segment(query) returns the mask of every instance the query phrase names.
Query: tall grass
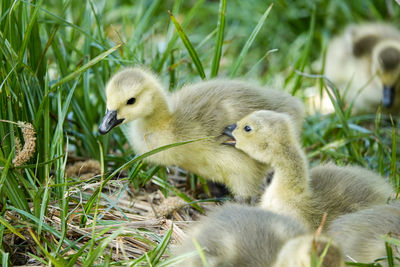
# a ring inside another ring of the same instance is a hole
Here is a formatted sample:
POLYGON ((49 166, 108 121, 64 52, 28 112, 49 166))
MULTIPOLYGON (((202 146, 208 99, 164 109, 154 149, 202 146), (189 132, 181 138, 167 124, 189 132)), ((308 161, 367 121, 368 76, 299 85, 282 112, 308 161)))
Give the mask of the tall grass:
MULTIPOLYGON (((102 188, 112 182, 124 169, 128 171, 119 190, 127 192, 129 183, 138 189, 150 180, 166 194, 175 193, 190 202, 192 198, 168 182, 164 168, 148 166, 142 162, 144 156, 134 158, 120 129, 116 129, 104 137, 98 134, 97 128, 105 108, 104 88, 109 76, 123 66, 142 64, 153 68, 172 91, 185 83, 216 76, 247 77, 273 86, 278 85, 302 98, 304 87, 315 83, 315 79, 299 75, 294 69, 308 73, 312 61, 316 59, 326 43, 327 38, 348 23, 369 19, 380 20, 388 18, 393 22, 399 22, 400 8, 385 1, 353 1, 335 0, 303 1, 278 0, 271 9, 270 2, 253 0, 245 1, 162 1, 94 0, 32 1, 2 0, 0 6, 0 255, 2 266, 25 264, 28 258, 43 264, 56 266, 129 264, 156 265, 161 263, 171 238, 172 230, 154 233, 138 228, 127 234, 123 227, 107 226, 110 222, 104 218, 107 208, 119 210, 116 204, 102 193, 102 188), (16 150, 16 137, 23 141, 21 129, 12 122, 31 122, 36 130, 36 152, 31 160, 18 167, 12 163, 16 150), (90 180, 82 180, 66 176, 66 165, 71 161, 90 158, 101 161, 102 173, 90 180), (111 256, 117 240, 128 234, 150 247, 147 251, 133 259, 114 260, 111 256), (80 230, 71 221, 79 217, 79 227, 90 231, 75 241, 68 233, 71 229, 80 230), (95 187, 91 194, 79 189, 89 186, 95 187), (59 219, 59 224, 51 220, 55 213, 59 219), (13 248, 8 245, 13 236, 13 248), (273 53, 267 53, 273 49, 279 49, 273 53)), ((353 163, 364 165, 388 177, 400 189, 399 127, 390 127, 379 117, 368 127, 373 118, 366 116, 353 117, 337 104, 337 115, 307 117, 302 141, 312 162, 331 160, 341 164, 353 163)), ((125 221, 133 221, 126 216, 125 221)))

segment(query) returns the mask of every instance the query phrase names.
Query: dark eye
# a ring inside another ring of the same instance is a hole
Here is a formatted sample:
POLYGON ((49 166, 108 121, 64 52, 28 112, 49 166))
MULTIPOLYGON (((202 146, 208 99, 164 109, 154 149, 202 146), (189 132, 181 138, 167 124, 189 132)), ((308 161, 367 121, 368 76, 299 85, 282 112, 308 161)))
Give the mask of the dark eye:
POLYGON ((252 129, 250 126, 246 125, 243 129, 247 132, 250 132, 252 129))
POLYGON ((128 105, 131 105, 135 103, 136 99, 134 98, 130 98, 127 102, 128 105))

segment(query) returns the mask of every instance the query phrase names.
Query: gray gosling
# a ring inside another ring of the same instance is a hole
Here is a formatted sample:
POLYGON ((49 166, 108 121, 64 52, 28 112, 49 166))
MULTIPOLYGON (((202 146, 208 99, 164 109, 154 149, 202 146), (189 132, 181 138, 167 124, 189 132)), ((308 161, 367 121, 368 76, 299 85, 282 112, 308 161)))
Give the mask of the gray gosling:
POLYGON ((130 122, 127 137, 135 152, 141 154, 161 146, 183 141, 212 136, 218 137, 172 148, 146 158, 151 163, 163 165, 177 165, 204 178, 223 183, 237 196, 248 197, 256 194, 266 173, 270 167, 231 147, 220 145, 228 138, 222 134, 225 126, 258 109, 269 109, 289 114, 295 122, 299 137, 304 117, 304 108, 301 102, 292 96, 282 91, 263 88, 242 81, 222 80, 212 80, 186 86, 177 91, 170 94, 164 89, 154 74, 141 68, 128 68, 119 72, 112 77, 106 86, 107 106, 107 111, 99 128, 100 133, 105 134, 117 125, 130 122))
POLYGON ((315 236, 314 234, 306 234, 288 240, 279 252, 277 260, 273 267, 312 267, 312 250, 318 261, 327 247, 327 252, 323 257, 321 267, 343 267, 345 266, 341 248, 329 237, 322 235, 315 236))
POLYGON ((225 143, 232 145, 250 155, 255 159, 266 164, 270 164, 274 170, 272 181, 263 194, 260 207, 282 214, 295 217, 306 224, 312 229, 317 229, 324 212, 328 213, 325 225, 328 226, 331 221, 340 215, 357 211, 371 206, 385 203, 393 192, 391 186, 385 182, 382 177, 366 169, 351 166, 341 167, 330 164, 320 166, 313 169, 308 174, 308 163, 305 155, 297 139, 293 122, 290 117, 285 114, 272 111, 263 110, 254 112, 240 120, 235 124, 227 127, 224 133, 233 138, 225 143))
MULTIPOLYGON (((254 207, 248 207, 236 204, 226 204, 221 207, 217 208, 207 216, 202 218, 192 230, 190 235, 177 250, 176 254, 181 255, 193 251, 197 251, 193 242, 193 238, 197 241, 202 249, 208 264, 211 267, 226 267, 230 266, 241 267, 249 266, 256 267, 270 267, 274 263, 281 248, 285 242, 291 238, 306 233, 306 227, 292 218, 254 207)), ((200 255, 196 255, 183 262, 180 266, 185 266, 198 267, 203 266, 200 255)))
POLYGON ((333 39, 328 46, 327 51, 325 69, 325 74, 338 88, 342 92, 345 101, 349 104, 354 100, 352 111, 355 114, 370 113, 375 113, 382 102, 382 112, 394 115, 400 115, 400 31, 392 26, 387 24, 379 23, 366 23, 368 24, 352 25, 345 29, 344 33, 333 39))
MULTIPOLYGON (((382 237, 389 234, 394 238, 400 238, 400 201, 396 202, 377 206, 354 213, 343 215, 333 221, 328 230, 328 233, 342 246, 346 261, 353 262, 370 263, 379 258, 385 258, 387 254, 385 247, 385 243, 382 237)), ((400 257, 400 247, 392 244, 393 254, 393 258, 400 257)), ((379 261, 383 266, 387 266, 387 261, 379 261)), ((395 264, 400 264, 400 261, 395 259, 395 264)))

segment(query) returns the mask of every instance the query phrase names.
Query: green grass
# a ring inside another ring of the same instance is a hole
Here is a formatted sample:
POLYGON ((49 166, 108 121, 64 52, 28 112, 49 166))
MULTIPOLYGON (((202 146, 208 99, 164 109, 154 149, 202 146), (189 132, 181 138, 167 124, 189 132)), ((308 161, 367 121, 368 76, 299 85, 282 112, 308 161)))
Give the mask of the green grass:
MULTIPOLYGON (((135 157, 119 127, 104 136, 99 135, 97 128, 105 109, 105 85, 110 76, 121 67, 139 64, 148 66, 160 74, 162 80, 173 91, 183 84, 217 76, 244 77, 291 92, 305 99, 304 88, 315 84, 318 78, 299 75, 297 71, 309 73, 311 64, 325 47, 329 37, 351 22, 385 19, 398 24, 400 20, 400 7, 389 1, 361 1, 327 0, 309 1, 279 0, 274 2, 253 0, 245 1, 161 1, 95 0, 33 1, 1 0, 0 8, 0 119, 14 122, 21 121, 33 123, 37 134, 36 152, 30 161, 19 167, 12 166, 15 150, 15 137, 23 138, 20 128, 11 123, 0 121, 0 257, 2 265, 25 264, 28 258, 47 265, 61 266, 79 264, 86 266, 97 265, 169 265, 163 255, 169 253, 168 245, 175 231, 160 221, 144 220, 140 226, 128 226, 135 220, 130 213, 117 205, 117 201, 125 192, 142 192, 147 184, 156 187, 166 196, 177 195, 192 203, 193 196, 170 183, 165 168, 150 166, 142 162, 146 155, 135 157), (88 158, 100 160, 102 173, 90 179, 79 179, 66 176, 67 163, 88 158), (122 257, 114 258, 120 239, 141 243, 141 251, 117 251, 122 257), (157 230, 150 225, 157 224, 157 230)), ((307 117, 302 140, 312 164, 330 160, 340 164, 358 164, 374 170, 387 177, 400 191, 399 127, 390 127, 383 118, 368 116, 352 116, 342 108, 340 101, 335 100, 336 115, 315 115, 307 117)), ((202 178, 190 175, 191 190, 197 187, 202 178)), ((200 206, 194 203, 194 208, 201 210, 200 206)))

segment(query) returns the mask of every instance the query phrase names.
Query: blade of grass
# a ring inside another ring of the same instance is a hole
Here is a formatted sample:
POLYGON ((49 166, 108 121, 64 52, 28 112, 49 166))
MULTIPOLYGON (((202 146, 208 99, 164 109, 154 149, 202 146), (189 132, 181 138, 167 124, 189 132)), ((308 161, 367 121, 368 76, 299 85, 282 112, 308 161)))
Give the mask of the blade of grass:
POLYGON ((141 182, 141 185, 142 187, 145 186, 146 183, 161 169, 159 168, 161 167, 157 166, 155 167, 154 167, 148 175, 147 174, 145 178, 144 176, 144 178, 141 182))
MULTIPOLYGON (((52 144, 57 144, 61 139, 62 141, 63 129, 63 125, 68 112, 72 97, 78 84, 78 81, 76 81, 71 88, 66 98, 62 100, 63 107, 58 112, 58 121, 54 136, 53 135, 52 144)), ((50 157, 53 158, 55 154, 55 150, 57 146, 52 146, 50 157)), ((61 106, 61 94, 59 91, 59 103, 61 106)))
POLYGON ((42 266, 46 266, 51 264, 47 261, 47 258, 42 258, 33 254, 29 252, 26 254, 31 258, 35 260, 40 263, 42 263, 42 266))
POLYGON ((240 53, 238 58, 235 62, 234 66, 230 74, 230 77, 234 77, 236 74, 250 47, 261 29, 273 6, 273 4, 270 4, 270 5, 259 20, 256 26, 246 42, 240 53))
MULTIPOLYGON (((306 48, 303 51, 299 64, 300 71, 303 72, 309 60, 310 53, 315 29, 316 17, 316 8, 314 5, 313 8, 310 25, 310 29, 308 35, 308 39, 306 44, 306 48)), ((301 87, 301 83, 303 76, 299 75, 297 75, 292 90, 292 95, 295 95, 298 89, 301 87)), ((298 69, 297 65, 295 69, 298 69)))
MULTIPOLYGON (((93 217, 92 230, 92 237, 90 242, 91 244, 89 249, 88 258, 90 258, 93 252, 95 244, 95 239, 96 229, 95 229, 97 222, 97 217, 101 198, 101 194, 98 194, 97 203, 96 202, 95 212, 93 217)), ((101 174, 101 178, 100 183, 99 192, 102 192, 103 187, 104 175, 104 155, 101 143, 99 142, 98 141, 100 156, 100 161, 101 169, 100 167, 101 174)))
POLYGON ((135 49, 137 45, 140 40, 140 38, 150 21, 154 12, 161 2, 161 0, 156 0, 154 1, 150 1, 153 3, 147 9, 144 15, 142 16, 138 25, 136 25, 134 35, 128 42, 128 47, 130 47, 133 49, 135 49))
POLYGON ((218 28, 216 28, 211 32, 203 39, 201 41, 197 46, 197 50, 198 49, 204 46, 213 36, 217 34, 218 30, 218 28))
POLYGON ((377 263, 369 263, 371 264, 363 263, 347 262, 345 262, 345 265, 348 266, 352 266, 367 267, 384 267, 381 264, 377 263))
POLYGON ((40 7, 43 2, 43 0, 38 0, 40 1, 36 4, 32 14, 26 31, 24 34, 24 38, 18 54, 18 58, 17 61, 21 63, 26 51, 27 46, 30 39, 31 33, 34 26, 35 25, 40 7))
POLYGON ((101 15, 100 15, 96 12, 96 8, 93 2, 93 0, 89 0, 89 5, 90 3, 91 10, 96 22, 96 25, 101 42, 104 44, 105 41, 103 33, 104 35, 104 33, 101 27, 101 15))
MULTIPOLYGON (((76 30, 84 35, 85 35, 85 37, 89 39, 98 45, 101 46, 102 49, 105 49, 105 47, 103 47, 101 42, 94 38, 93 39, 93 34, 84 30, 80 27, 75 24, 68 21, 68 20, 56 15, 48 10, 41 7, 39 7, 40 11, 44 12, 45 13, 52 18, 58 22, 63 25, 66 25, 76 30)), ((26 4, 33 6, 31 7, 36 7, 36 4, 30 2, 25 0, 21 0, 23 1, 14 1, 17 2, 22 2, 26 4)))
POLYGON ((106 248, 110 242, 123 233, 123 230, 121 229, 118 230, 113 232, 113 234, 112 234, 103 240, 97 247, 88 257, 82 264, 82 267, 86 267, 93 266, 94 261, 97 259, 106 248))
POLYGON ((179 23, 170 11, 169 10, 169 14, 172 21, 173 22, 178 33, 189 54, 192 59, 195 66, 200 76, 203 80, 207 78, 206 77, 203 67, 196 51, 179 23))
MULTIPOLYGON (((57 254, 59 254, 65 239, 67 235, 68 223, 67 221, 70 199, 69 195, 67 191, 68 190, 67 186, 63 186, 59 188, 55 188, 55 191, 60 208, 60 217, 61 227, 60 231, 61 237, 59 241, 58 240, 58 245, 54 252, 57 254)), ((57 163, 58 175, 55 180, 55 182, 66 183, 67 179, 68 179, 65 174, 66 172, 66 167, 68 156, 69 155, 65 155, 64 161, 61 160, 57 163)), ((64 142, 62 142, 62 136, 59 138, 61 139, 59 148, 59 152, 62 153, 64 148, 64 142)), ((65 150, 68 151, 69 142, 67 138, 65 146, 65 150)), ((63 115, 58 115, 61 116, 63 115)))
POLYGON ((215 48, 214 56, 213 58, 210 77, 214 77, 217 76, 219 68, 222 51, 222 48, 224 37, 225 24, 226 0, 220 0, 219 11, 219 15, 217 29, 218 29, 217 34, 215 48))
POLYGON ((193 242, 196 249, 203 265, 204 267, 208 267, 211 265, 209 265, 205 255, 204 252, 203 248, 200 245, 196 239, 192 239, 192 243, 193 242))
POLYGON ((54 90, 57 87, 75 78, 88 69, 101 61, 106 57, 117 50, 118 49, 123 45, 121 44, 117 44, 117 45, 107 50, 91 60, 83 66, 71 73, 65 77, 59 80, 55 83, 51 85, 50 92, 54 90))
POLYGON ((390 267, 394 267, 393 254, 392 248, 390 244, 387 242, 385 242, 385 246, 387 257, 388 266, 390 267))
MULTIPOLYGON (((50 109, 51 109, 50 105, 50 101, 46 101, 44 105, 43 116, 43 124, 42 128, 43 140, 42 149, 41 153, 44 161, 48 161, 50 158, 50 151, 51 147, 50 140, 51 130, 50 109)), ((33 202, 34 208, 33 213, 36 217, 40 217, 44 211, 43 202, 41 201, 43 196, 42 193, 45 190, 38 190, 33 202)), ((44 173, 43 177, 44 181, 49 181, 50 179, 51 164, 44 166, 44 173)), ((49 81, 48 76, 45 81, 45 92, 48 93, 49 91, 49 81)), ((41 217, 39 221, 39 227, 42 222, 42 218, 41 217)))
POLYGON ((6 191, 4 190, 6 195, 12 204, 22 210, 29 211, 29 206, 23 190, 20 187, 17 180, 15 176, 11 171, 11 173, 9 172, 4 182, 6 191))
POLYGON ((6 77, 4 79, 0 85, 0 94, 2 91, 2 89, 5 83, 10 75, 14 70, 17 66, 17 62, 11 69, 8 73, 6 77))
POLYGON ((172 234, 173 226, 172 224, 172 226, 164 236, 162 240, 158 245, 152 252, 150 259, 151 263, 154 265, 158 263, 161 257, 164 253, 166 249, 170 242, 172 234))
POLYGON ((77 252, 73 254, 73 256, 69 259, 67 267, 71 267, 76 266, 76 262, 78 261, 79 257, 81 257, 85 251, 87 247, 88 245, 89 247, 90 242, 88 242, 84 244, 77 252))
POLYGON ((318 264, 317 267, 321 267, 323 263, 323 261, 325 257, 328 252, 328 250, 331 244, 332 240, 329 240, 329 241, 326 245, 318 260, 318 264))
POLYGON ((258 65, 266 59, 269 55, 278 51, 278 49, 271 49, 273 50, 268 50, 264 55, 264 56, 259 59, 244 76, 246 76, 254 71, 258 65))
POLYGON ((50 179, 48 179, 45 183, 44 189, 44 193, 43 194, 40 209, 40 213, 39 222, 37 230, 38 235, 40 236, 41 234, 42 229, 45 215, 46 210, 47 212, 48 207, 47 205, 50 197, 49 188, 50 179))
MULTIPOLYGON (((171 51, 174 47, 177 40, 179 36, 177 32, 176 31, 173 35, 173 36, 169 42, 168 43, 166 50, 165 50, 161 59, 158 63, 157 61, 157 66, 155 67, 156 71, 157 72, 161 72, 162 69, 165 63, 165 62, 170 55, 171 51)), ((198 10, 202 5, 205 1, 206 0, 198 0, 195 4, 185 16, 181 27, 184 28, 189 24, 198 11, 198 10)))
POLYGON ((397 194, 398 195, 400 191, 400 176, 397 172, 397 160, 396 162, 397 156, 397 152, 396 148, 397 144, 396 132, 396 128, 392 117, 390 116, 392 128, 392 142, 391 165, 391 176, 393 180, 393 183, 395 186, 397 194))
POLYGON ((2 250, 0 250, 1 256, 1 266, 6 267, 10 266, 9 265, 8 263, 9 261, 9 253, 7 253, 2 250))
MULTIPOLYGON (((20 214, 20 215, 29 219, 33 222, 34 225, 37 225, 39 223, 39 219, 31 214, 27 212, 20 209, 16 208, 13 206, 9 206, 8 209, 11 210, 12 210, 20 214)), ((58 238, 62 237, 61 236, 59 232, 50 226, 46 223, 43 223, 43 229, 49 232, 58 238)), ((79 247, 73 242, 67 239, 64 239, 64 242, 69 245, 74 249, 79 249, 79 247)))
MULTIPOLYGON (((33 168, 42 167, 48 164, 54 163, 56 161, 63 157, 65 155, 61 155, 53 159, 39 163, 34 164, 30 164, 18 166, 15 166, 12 168, 16 169, 33 168)), ((0 170, 2 170, 1 167, 0 170)))
POLYGON ((3 169, 0 169, 1 170, 0 183, 0 194, 2 193, 2 189, 4 184, 7 177, 8 172, 11 165, 12 157, 14 150, 12 150, 10 154, 8 156, 7 161, 6 161, 4 166, 3 169))
POLYGON ((146 261, 148 267, 153 267, 153 265, 151 263, 148 253, 146 253, 144 254, 146 261))
POLYGON ((178 256, 173 257, 169 257, 168 259, 158 264, 157 267, 161 267, 176 266, 180 263, 190 258, 194 257, 198 255, 197 251, 190 251, 192 252, 185 253, 178 256))
MULTIPOLYGON (((378 172, 381 176, 385 176, 384 165, 384 147, 379 142, 378 151, 378 166, 377 168, 378 172)), ((380 136, 381 126, 380 124, 382 115, 381 110, 381 108, 378 108, 375 119, 375 135, 380 136)))
MULTIPOLYGON (((326 87, 326 91, 334 107, 337 116, 342 125, 342 128, 345 135, 347 137, 351 136, 347 118, 346 117, 344 113, 344 109, 343 107, 344 105, 340 97, 339 92, 336 87, 330 80, 325 77, 324 79, 327 83, 329 87, 326 87)), ((356 147, 354 142, 350 142, 348 146, 349 152, 359 163, 365 165, 365 161, 357 151, 356 147)))
POLYGON ((0 223, 4 225, 7 228, 14 234, 21 238, 21 239, 26 240, 26 238, 15 228, 10 224, 2 217, 0 215, 0 223))
POLYGON ((39 59, 38 65, 37 65, 35 73, 37 74, 38 73, 46 54, 54 39, 56 33, 59 28, 59 25, 55 25, 53 29, 47 42, 41 55, 39 59))
POLYGON ((65 266, 65 262, 61 261, 59 261, 50 254, 41 244, 38 238, 29 227, 28 230, 31 236, 35 242, 36 244, 40 249, 46 256, 54 266, 59 267, 65 266))

